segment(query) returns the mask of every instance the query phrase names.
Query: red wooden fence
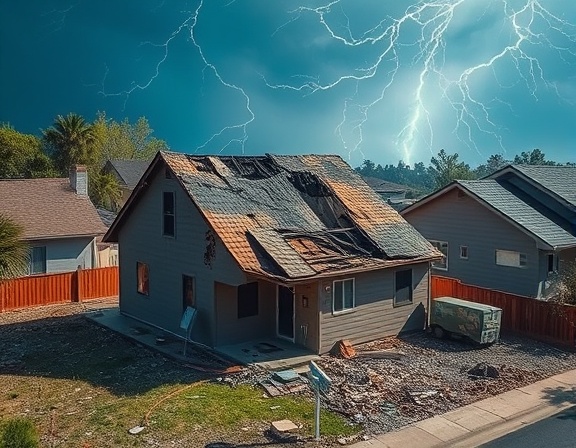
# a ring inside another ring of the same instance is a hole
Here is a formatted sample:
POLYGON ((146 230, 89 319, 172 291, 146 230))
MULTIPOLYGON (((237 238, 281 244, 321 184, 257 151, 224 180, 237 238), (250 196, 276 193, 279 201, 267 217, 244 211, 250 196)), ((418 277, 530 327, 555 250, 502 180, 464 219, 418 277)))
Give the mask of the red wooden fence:
POLYGON ((576 307, 570 306, 564 306, 535 299, 506 293, 465 284, 456 279, 437 276, 432 276, 431 289, 431 295, 432 299, 445 296, 449 296, 495 306, 502 309, 502 329, 523 335, 535 339, 572 347, 576 346, 576 307))
POLYGON ((98 298, 117 296, 119 289, 118 267, 107 267, 103 268, 90 269, 58 274, 37 275, 15 279, 0 283, 0 312, 23 308, 53 304, 74 302, 98 298))

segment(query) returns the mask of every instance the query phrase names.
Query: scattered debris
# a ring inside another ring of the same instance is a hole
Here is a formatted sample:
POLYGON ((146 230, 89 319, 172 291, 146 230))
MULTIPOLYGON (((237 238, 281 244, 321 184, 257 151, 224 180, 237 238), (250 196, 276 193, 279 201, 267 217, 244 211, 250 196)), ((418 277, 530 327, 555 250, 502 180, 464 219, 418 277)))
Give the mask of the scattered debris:
POLYGON ((477 378, 498 378, 500 375, 498 369, 486 363, 478 363, 472 368, 467 372, 470 377, 477 378))
POLYGON ((367 351, 360 351, 356 352, 356 356, 360 358, 385 359, 401 360, 405 358, 405 354, 394 350, 371 350, 367 351))
POLYGON ((128 430, 129 433, 133 435, 139 434, 141 432, 146 428, 144 426, 140 426, 138 425, 128 430))
POLYGON ((273 372, 270 376, 270 374, 258 383, 267 393, 271 397, 273 397, 301 392, 307 390, 308 388, 306 379, 293 370, 284 370, 286 371, 273 372))
POLYGON ((334 346, 333 352, 338 355, 345 359, 349 359, 356 356, 356 352, 354 348, 349 340, 341 340, 334 346))
POLYGON ((276 421, 271 423, 271 430, 281 433, 292 432, 298 430, 298 426, 293 422, 289 420, 285 419, 284 420, 276 421))

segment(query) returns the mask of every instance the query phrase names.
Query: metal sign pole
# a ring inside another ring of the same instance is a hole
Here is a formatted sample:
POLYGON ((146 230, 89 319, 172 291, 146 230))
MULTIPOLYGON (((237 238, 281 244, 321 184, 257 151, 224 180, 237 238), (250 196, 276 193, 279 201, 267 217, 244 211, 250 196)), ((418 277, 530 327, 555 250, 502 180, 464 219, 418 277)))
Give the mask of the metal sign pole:
POLYGON ((320 398, 320 391, 318 387, 316 387, 315 390, 315 396, 316 400, 315 409, 315 440, 318 441, 320 440, 320 407, 321 403, 320 398))

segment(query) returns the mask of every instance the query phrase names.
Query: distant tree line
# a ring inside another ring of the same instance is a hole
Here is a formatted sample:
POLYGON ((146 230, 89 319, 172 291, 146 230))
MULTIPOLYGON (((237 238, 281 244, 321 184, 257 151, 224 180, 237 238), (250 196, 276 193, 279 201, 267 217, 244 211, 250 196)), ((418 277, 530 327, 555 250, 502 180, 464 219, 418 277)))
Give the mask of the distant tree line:
MULTIPOLYGON (((426 168, 423 162, 416 162, 412 168, 401 160, 397 165, 377 165, 370 160, 365 160, 361 166, 356 168, 357 172, 366 177, 372 177, 408 186, 423 194, 445 186, 454 180, 463 180, 478 179, 489 175, 508 164, 551 165, 563 165, 547 159, 544 153, 539 149, 534 149, 530 151, 522 152, 511 160, 507 160, 500 154, 491 155, 486 162, 473 169, 467 164, 459 160, 459 153, 449 154, 442 148, 437 155, 431 158, 430 163, 426 168)), ((565 165, 576 165, 572 162, 565 165)))
POLYGON ((112 159, 150 160, 157 151, 168 148, 165 142, 152 136, 153 132, 146 118, 141 116, 135 123, 130 123, 127 118, 120 122, 107 118, 105 112, 99 112, 94 122, 88 122, 80 115, 72 113, 65 116, 58 115, 50 127, 42 129, 39 136, 20 133, 8 124, 0 124, 0 179, 55 177, 67 177, 71 167, 76 164, 86 165, 89 177, 89 195, 96 206, 113 209, 121 196, 120 186, 112 174, 103 174, 101 170, 106 161, 112 159))

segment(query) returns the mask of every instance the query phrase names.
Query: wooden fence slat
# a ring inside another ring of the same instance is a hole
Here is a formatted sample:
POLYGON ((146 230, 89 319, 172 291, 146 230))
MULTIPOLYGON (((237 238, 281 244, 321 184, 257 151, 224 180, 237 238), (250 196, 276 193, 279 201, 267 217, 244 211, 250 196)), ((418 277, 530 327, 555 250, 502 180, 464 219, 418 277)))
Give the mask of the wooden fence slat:
POLYGON ((520 296, 471 285, 463 284, 460 280, 432 275, 431 280, 431 299, 446 296, 450 296, 498 307, 503 310, 501 325, 502 329, 517 333, 535 339, 567 346, 574 348, 576 335, 576 307, 564 305, 559 305, 527 297, 520 296))

